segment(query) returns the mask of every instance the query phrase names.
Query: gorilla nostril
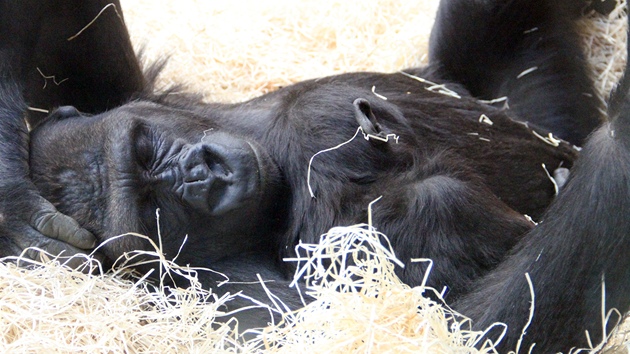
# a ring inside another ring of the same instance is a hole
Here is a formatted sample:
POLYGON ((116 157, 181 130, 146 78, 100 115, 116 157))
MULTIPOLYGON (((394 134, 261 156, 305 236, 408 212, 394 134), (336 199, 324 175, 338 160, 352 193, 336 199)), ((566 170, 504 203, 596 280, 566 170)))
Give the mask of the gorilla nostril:
POLYGON ((210 146, 204 145, 204 154, 203 158, 206 165, 211 172, 217 176, 229 176, 230 172, 225 163, 223 158, 219 152, 212 150, 210 146))
POLYGON ((226 167, 222 164, 218 162, 214 161, 215 162, 206 162, 207 165, 210 171, 214 174, 218 176, 226 176, 230 173, 229 172, 226 167))
POLYGON ((226 179, 231 173, 220 151, 215 151, 212 146, 201 144, 197 144, 190 147, 183 155, 180 160, 180 168, 183 174, 184 182, 201 181, 210 178, 226 179))
POLYGON ((184 171, 183 181, 186 183, 202 181, 211 179, 211 173, 209 168, 203 163, 193 166, 188 170, 184 171))

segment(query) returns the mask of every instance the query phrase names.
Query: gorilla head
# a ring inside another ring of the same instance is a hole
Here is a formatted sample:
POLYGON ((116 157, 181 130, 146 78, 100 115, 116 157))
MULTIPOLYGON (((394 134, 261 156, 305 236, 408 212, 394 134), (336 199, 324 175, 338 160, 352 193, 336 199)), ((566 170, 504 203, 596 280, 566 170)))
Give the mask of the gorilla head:
MULTIPOLYGON (((33 178, 46 196, 96 235, 101 237, 136 232, 154 236, 160 232, 165 254, 172 256, 177 253, 184 235, 188 236, 183 262, 197 264, 215 261, 224 255, 259 247, 268 236, 273 213, 271 201, 276 200, 279 174, 277 167, 258 143, 224 132, 217 132, 211 123, 191 113, 166 108, 147 102, 138 102, 95 116, 84 116, 68 107, 59 109, 33 131, 31 161, 33 178), (161 210, 157 231, 156 209, 161 210)), ((146 249, 139 238, 126 238, 105 246, 107 256, 113 260, 130 249, 146 249)))

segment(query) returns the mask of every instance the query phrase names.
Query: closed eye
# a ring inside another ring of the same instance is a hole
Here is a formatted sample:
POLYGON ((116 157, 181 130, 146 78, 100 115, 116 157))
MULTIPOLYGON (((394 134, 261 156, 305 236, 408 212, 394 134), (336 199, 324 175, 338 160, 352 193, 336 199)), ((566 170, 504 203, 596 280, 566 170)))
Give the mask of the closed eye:
POLYGON ((145 171, 152 171, 154 168, 156 160, 156 151, 159 150, 159 139, 146 124, 140 124, 134 129, 133 138, 133 155, 138 166, 145 171))

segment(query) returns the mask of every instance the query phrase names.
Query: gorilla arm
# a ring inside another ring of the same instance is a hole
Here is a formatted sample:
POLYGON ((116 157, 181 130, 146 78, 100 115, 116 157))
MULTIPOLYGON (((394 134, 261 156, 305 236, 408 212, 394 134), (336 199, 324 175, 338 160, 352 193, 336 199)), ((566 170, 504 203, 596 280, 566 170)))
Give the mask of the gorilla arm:
POLYGON ((76 0, 38 0, 6 1, 0 0, 0 256, 16 255, 29 246, 36 246, 54 254, 73 253, 92 248, 95 243, 94 237, 70 218, 58 212, 53 205, 40 196, 29 176, 28 159, 28 131, 24 118, 34 127, 47 115, 36 112, 26 113, 27 105, 48 111, 63 105, 73 105, 83 112, 98 113, 127 101, 132 95, 144 90, 145 81, 125 28, 119 1, 99 0, 90 1, 76 0), (55 82, 42 87, 44 80, 49 81, 48 76, 56 77, 55 82))
MULTIPOLYGON (((60 254, 69 255, 79 253, 83 249, 93 248, 96 241, 90 232, 81 228, 76 221, 56 211, 53 205, 40 196, 29 177, 28 156, 28 132, 24 118, 25 104, 22 98, 19 86, 12 78, 5 61, 0 57, 0 195, 0 256, 7 256, 19 254, 28 247, 38 247, 54 255, 60 254)), ((29 250, 26 255, 32 258, 37 256, 37 251, 29 250)))

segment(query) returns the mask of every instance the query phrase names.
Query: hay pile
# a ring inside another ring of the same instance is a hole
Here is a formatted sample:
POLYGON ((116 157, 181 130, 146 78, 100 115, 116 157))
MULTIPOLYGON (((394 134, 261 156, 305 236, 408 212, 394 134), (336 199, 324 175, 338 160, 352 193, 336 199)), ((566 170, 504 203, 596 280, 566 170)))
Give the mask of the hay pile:
MULTIPOLYGON (((466 331, 467 320, 422 295, 434 290, 422 287, 410 288, 399 281, 392 271, 397 261, 388 248, 379 246, 384 237, 366 225, 332 229, 318 245, 300 245, 299 270, 308 275, 311 285, 303 290, 318 299, 298 313, 285 313, 285 323, 265 329, 258 338, 248 342, 237 341, 233 320, 225 317, 220 305, 230 298, 218 299, 195 280, 195 271, 162 261, 162 271, 184 273, 193 285, 189 288, 164 289, 162 285, 151 285, 124 265, 113 273, 89 275, 67 269, 58 260, 48 260, 28 270, 9 263, 0 263, 0 352, 126 352, 131 353, 230 352, 249 353, 262 352, 392 352, 481 353, 492 352, 490 343, 478 351, 470 346, 484 338, 483 334, 466 331), (370 257, 358 259, 352 267, 342 260, 356 256, 359 249, 370 257), (447 318, 455 318, 460 330, 452 331, 447 325, 447 318), (333 257, 335 267, 324 267, 320 260, 333 257)), ((134 42, 145 49, 145 59, 149 61, 170 53, 171 60, 162 78, 162 85, 184 82, 193 90, 203 92, 208 101, 240 101, 304 79, 357 70, 392 71, 422 63, 437 0, 372 0, 357 2, 326 0, 260 2, 249 0, 235 0, 230 2, 146 0, 123 1, 123 6, 134 42)), ((604 96, 617 79, 621 64, 609 64, 626 56, 619 48, 624 42, 623 20, 594 18, 583 25, 585 44, 599 48, 589 53, 604 96)))
POLYGON ((625 11, 627 0, 618 0, 618 7, 606 17, 595 13, 592 14, 581 21, 579 30, 583 40, 583 47, 593 69, 596 86, 603 97, 606 97, 613 89, 623 73, 625 66, 627 53, 625 49, 627 34, 627 23, 625 15, 625 11))
POLYGON ((124 267, 106 274, 90 275, 65 267, 60 260, 48 260, 41 262, 32 262, 29 269, 18 267, 13 263, 0 263, 0 352, 5 353, 119 353, 182 353, 191 352, 206 353, 220 351, 236 342, 236 337, 227 323, 212 327, 215 318, 222 313, 216 309, 228 298, 212 299, 210 292, 203 290, 198 282, 186 289, 168 289, 168 296, 163 287, 153 286, 124 267))
POLYGON ((128 261, 113 272, 90 275, 65 267, 61 260, 45 259, 41 262, 24 261, 32 267, 28 269, 9 263, 0 263, 0 349, 4 352, 64 353, 73 352, 182 353, 234 352, 245 353, 336 353, 367 352, 492 353, 492 345, 481 332, 468 331, 469 320, 453 312, 442 304, 425 297, 428 292, 439 295, 434 289, 422 286, 410 289, 395 276, 394 267, 401 263, 395 257, 384 236, 368 225, 332 228, 316 245, 301 244, 298 248, 299 257, 290 261, 298 262, 298 274, 307 279, 309 285, 300 290, 317 300, 294 313, 286 312, 279 299, 274 310, 284 312, 283 323, 262 329, 256 339, 241 341, 233 329, 237 323, 222 312, 221 306, 236 294, 218 299, 195 280, 199 271, 167 262, 157 250, 154 254, 164 276, 174 273, 185 276, 193 284, 187 288, 168 288, 161 284, 153 285, 132 271, 128 261), (480 350, 471 347, 478 342, 485 343, 480 350))
POLYGON ((421 64, 427 49, 429 35, 438 1, 434 0, 409 1, 375 0, 356 2, 335 0, 305 1, 280 0, 268 1, 237 0, 224 2, 191 0, 123 1, 123 8, 132 39, 139 48, 144 48, 145 58, 150 62, 167 54, 170 58, 170 63, 163 76, 163 84, 185 82, 194 91, 203 92, 210 101, 234 102, 254 97, 298 81, 350 71, 394 71, 421 64))
MULTIPOLYGON (((471 347, 477 343, 482 343, 484 339, 483 333, 467 330, 470 324, 468 319, 455 313, 442 304, 425 297, 429 294, 441 297, 437 291, 424 285, 411 288, 402 283, 394 273, 394 268, 403 264, 395 258, 392 248, 383 246, 388 244, 387 238, 369 225, 357 225, 348 227, 335 227, 322 237, 317 245, 302 244, 297 247, 299 258, 286 260, 297 262, 299 266, 295 277, 307 280, 307 293, 316 300, 295 313, 286 314, 286 325, 266 328, 261 337, 262 348, 269 352, 350 353, 415 353, 419 352, 430 353, 490 353, 493 345, 487 344, 478 350, 471 347)), ((431 260, 416 260, 426 262, 431 266, 431 260)))

